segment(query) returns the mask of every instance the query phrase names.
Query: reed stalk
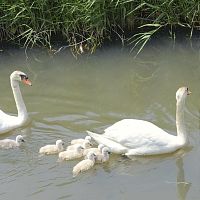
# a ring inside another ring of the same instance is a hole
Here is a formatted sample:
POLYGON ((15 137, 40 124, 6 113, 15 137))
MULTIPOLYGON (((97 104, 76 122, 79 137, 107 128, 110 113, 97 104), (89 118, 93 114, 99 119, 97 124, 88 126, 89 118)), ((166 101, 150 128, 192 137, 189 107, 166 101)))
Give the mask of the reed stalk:
POLYGON ((27 48, 38 46, 46 47, 53 51, 52 45, 56 40, 60 40, 66 43, 66 47, 69 47, 75 55, 87 51, 92 53, 106 41, 112 41, 113 38, 119 38, 123 44, 130 44, 132 50, 139 46, 137 54, 140 53, 149 40, 161 30, 166 27, 176 27, 178 26, 190 28, 190 37, 193 37, 193 29, 199 29, 200 25, 200 4, 198 0, 111 0, 36 0, 32 1, 28 0, 2 0, 0 4, 0 41, 13 41, 27 48))

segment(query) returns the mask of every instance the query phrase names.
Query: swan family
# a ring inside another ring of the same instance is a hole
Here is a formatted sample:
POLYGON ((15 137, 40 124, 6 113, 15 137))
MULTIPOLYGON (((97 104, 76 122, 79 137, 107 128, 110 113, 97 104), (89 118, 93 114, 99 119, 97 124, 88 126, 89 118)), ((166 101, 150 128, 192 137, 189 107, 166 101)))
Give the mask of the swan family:
MULTIPOLYGON (((59 154, 59 158, 63 160, 68 160, 80 158, 85 155, 87 157, 77 164, 73 169, 73 174, 74 176, 78 175, 81 171, 85 171, 93 167, 96 161, 105 162, 109 160, 109 152, 131 156, 144 156, 171 153, 187 145, 188 141, 188 137, 185 125, 184 114, 185 102, 187 98, 191 93, 187 87, 180 87, 176 93, 176 121, 177 135, 172 135, 150 122, 136 119, 124 119, 117 122, 104 130, 104 134, 98 134, 87 130, 88 135, 83 139, 78 139, 72 140, 70 144, 64 152, 64 142, 61 140, 57 140, 55 144, 43 146, 39 149, 39 153, 44 154, 59 154), (93 139, 98 145, 97 148, 92 147, 91 140, 93 139)), ((17 109, 17 116, 8 115, 0 109, 0 134, 8 132, 17 128, 25 126, 29 121, 28 113, 21 93, 19 83, 21 82, 27 85, 32 86, 31 82, 26 74, 20 71, 14 71, 10 76, 10 83, 17 109)), ((0 148, 8 149, 9 148, 19 147, 24 140, 20 134, 15 141, 8 139, 0 140, 0 148)))
POLYGON ((119 154, 124 154, 128 156, 141 155, 154 155, 174 152, 184 146, 188 143, 188 137, 185 126, 184 115, 185 101, 188 95, 192 94, 187 87, 180 87, 176 93, 176 119, 177 135, 175 136, 170 134, 158 127, 152 123, 147 121, 134 119, 124 119, 116 123, 104 130, 104 133, 100 135, 89 131, 87 131, 90 136, 98 143, 104 144, 106 146, 110 148, 112 152, 119 154))

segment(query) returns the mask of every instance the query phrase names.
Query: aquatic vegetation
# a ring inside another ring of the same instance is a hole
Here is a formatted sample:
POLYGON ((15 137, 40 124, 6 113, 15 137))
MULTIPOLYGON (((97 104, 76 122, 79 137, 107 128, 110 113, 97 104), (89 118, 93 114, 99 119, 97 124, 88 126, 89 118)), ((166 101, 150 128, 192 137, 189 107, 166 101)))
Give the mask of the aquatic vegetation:
POLYGON ((192 37, 194 28, 198 28, 200 20, 200 6, 198 1, 194 0, 175 1, 173 0, 151 0, 147 1, 139 0, 56 0, 52 1, 48 0, 36 0, 32 1, 24 0, 15 1, 5 0, 0 3, 0 37, 1 41, 13 41, 27 48, 39 45, 52 50, 53 41, 64 41, 68 45, 58 49, 55 53, 65 48, 69 47, 75 55, 87 51, 93 53, 97 47, 101 46, 106 40, 110 41, 117 38, 124 44, 131 44, 132 50, 139 45, 138 54, 148 41, 160 30, 168 26, 170 27, 170 33, 175 37, 174 29, 178 26, 186 27, 190 29, 190 37, 192 37))

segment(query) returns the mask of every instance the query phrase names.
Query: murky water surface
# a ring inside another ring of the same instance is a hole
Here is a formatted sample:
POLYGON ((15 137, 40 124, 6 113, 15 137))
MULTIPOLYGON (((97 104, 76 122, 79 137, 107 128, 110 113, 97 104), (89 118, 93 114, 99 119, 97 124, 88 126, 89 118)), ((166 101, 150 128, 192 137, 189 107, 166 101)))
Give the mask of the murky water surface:
POLYGON ((5 200, 13 199, 17 200, 26 199, 32 200, 53 199, 68 199, 72 200, 83 199, 92 199, 99 200, 106 199, 115 200, 128 199, 153 200, 158 199, 171 200, 196 200, 200 197, 200 135, 199 131, 200 113, 200 55, 198 51, 191 48, 187 48, 177 45, 175 49, 167 46, 163 47, 152 47, 135 59, 126 51, 118 48, 105 50, 94 55, 85 56, 76 60, 70 55, 64 53, 53 57, 46 56, 41 53, 31 53, 27 61, 23 51, 17 51, 1 52, 0 67, 0 106, 3 111, 16 115, 16 109, 9 81, 9 75, 13 70, 18 69, 27 73, 32 81, 33 87, 20 86, 32 122, 27 128, 0 135, 0 139, 7 138, 15 138, 16 135, 21 134, 25 136, 26 144, 18 149, 14 150, 0 150, 0 199, 5 200), (54 143, 58 139, 64 140, 66 144, 72 139, 86 136, 86 130, 92 130, 100 133, 115 122, 124 118, 136 118, 150 121, 172 134, 176 134, 175 117, 175 92, 182 85, 188 86, 193 94, 188 97, 185 117, 190 145, 186 148, 169 155, 145 157, 132 160, 121 156, 112 154, 108 163, 96 165, 89 171, 75 178, 72 177, 72 168, 79 161, 58 162, 58 156, 39 156, 38 151, 41 146, 54 143))

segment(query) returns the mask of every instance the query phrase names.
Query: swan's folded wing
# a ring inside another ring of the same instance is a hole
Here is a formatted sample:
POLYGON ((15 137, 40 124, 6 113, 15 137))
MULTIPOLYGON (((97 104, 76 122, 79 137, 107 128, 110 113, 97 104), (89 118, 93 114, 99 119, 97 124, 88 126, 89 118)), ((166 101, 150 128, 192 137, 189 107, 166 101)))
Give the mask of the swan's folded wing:
POLYGON ((15 116, 9 115, 5 113, 1 110, 0 111, 0 134, 3 133, 7 132, 17 127, 18 122, 18 118, 15 116))
POLYGON ((105 137, 116 142, 121 144, 126 147, 131 148, 137 148, 141 146, 156 145, 164 146, 174 141, 175 136, 169 134, 160 128, 153 124, 147 121, 131 119, 124 119, 105 129, 105 134, 104 132, 103 137, 105 137))

